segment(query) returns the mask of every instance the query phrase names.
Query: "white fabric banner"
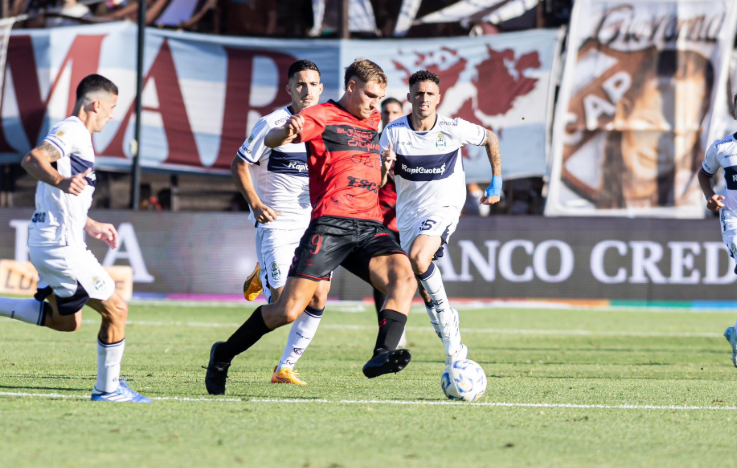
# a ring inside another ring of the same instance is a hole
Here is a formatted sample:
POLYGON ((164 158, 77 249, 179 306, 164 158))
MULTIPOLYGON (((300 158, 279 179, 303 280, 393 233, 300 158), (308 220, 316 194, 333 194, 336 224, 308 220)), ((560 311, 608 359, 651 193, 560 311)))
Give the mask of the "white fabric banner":
MULTIPOLYGON (((524 177, 547 175, 546 149, 548 145, 548 131, 552 114, 553 82, 552 78, 559 38, 558 30, 539 30, 469 38, 435 39, 383 41, 378 48, 375 41, 351 41, 346 43, 342 53, 344 68, 355 57, 365 56, 378 63, 387 74, 389 82, 386 92, 386 97, 393 97, 404 103, 404 110, 410 113, 411 107, 407 102, 409 76, 416 71, 426 68, 440 76, 441 102, 437 112, 448 117, 459 117, 490 129, 499 136, 503 162, 503 175, 507 180, 524 177)), ((483 147, 465 146, 463 152, 463 161, 468 181, 488 184, 491 177, 490 163, 483 147)))
POLYGON ((704 204, 696 176, 709 141, 708 131, 712 112, 718 114, 724 102, 714 98, 726 82, 735 28, 735 8, 730 0, 642 0, 638 1, 578 0, 575 4, 569 32, 566 63, 557 104, 553 140, 553 164, 545 215, 680 217, 704 217, 704 204))

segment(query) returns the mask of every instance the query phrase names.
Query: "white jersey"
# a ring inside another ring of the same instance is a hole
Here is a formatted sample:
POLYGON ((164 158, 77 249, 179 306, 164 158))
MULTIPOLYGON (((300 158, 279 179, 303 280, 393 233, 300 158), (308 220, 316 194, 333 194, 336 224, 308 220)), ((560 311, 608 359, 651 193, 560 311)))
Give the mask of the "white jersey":
POLYGON ((307 167, 307 153, 304 143, 284 145, 273 149, 265 145, 264 140, 267 133, 273 128, 282 126, 292 114, 287 106, 259 119, 249 137, 238 150, 237 155, 251 166, 251 172, 256 192, 263 203, 281 214, 275 221, 263 224, 258 224, 252 212, 248 217, 254 224, 263 228, 294 229, 305 229, 310 222, 311 208, 309 197, 309 183, 307 167))
POLYGON ((726 194, 724 202, 724 208, 720 209, 720 218, 722 231, 731 231, 737 229, 737 141, 734 134, 732 134, 711 144, 707 150, 704 160, 702 164, 702 168, 708 175, 714 175, 720 167, 724 169, 724 176, 726 184, 726 194))
MULTIPOLYGON (((36 188, 35 203, 36 210, 29 228, 28 246, 71 246, 78 245, 85 246, 84 231, 95 185, 95 176, 93 171, 85 177, 88 184, 78 196, 65 193, 60 189, 39 181, 36 188)), ((95 156, 92 144, 91 134, 79 118, 72 116, 60 122, 54 126, 44 140, 59 151, 61 157, 53 164, 61 176, 70 177, 84 172, 88 169, 94 169, 95 156)))
POLYGON ((485 142, 486 130, 482 127, 459 118, 451 119, 438 115, 434 126, 430 131, 419 132, 412 129, 411 114, 393 121, 383 132, 380 143, 382 150, 386 150, 391 142, 397 157, 394 167, 397 195, 397 221, 400 231, 410 228, 415 218, 440 207, 451 207, 460 212, 465 202, 466 194, 465 176, 460 148, 467 144, 480 146, 485 142))

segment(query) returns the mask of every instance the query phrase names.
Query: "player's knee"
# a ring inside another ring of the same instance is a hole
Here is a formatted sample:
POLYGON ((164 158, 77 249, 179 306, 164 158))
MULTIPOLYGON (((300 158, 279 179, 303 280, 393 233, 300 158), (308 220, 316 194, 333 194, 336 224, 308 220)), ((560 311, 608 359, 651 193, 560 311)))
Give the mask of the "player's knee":
POLYGON ((105 311, 103 317, 108 319, 111 323, 118 324, 125 324, 127 320, 128 312, 128 306, 126 302, 120 298, 116 298, 116 299, 108 301, 106 304, 105 311))
POLYGON ((293 322, 301 315, 302 311, 287 309, 289 310, 285 310, 285 312, 283 316, 284 322, 288 324, 293 322))
POLYGON ((421 274, 427 271, 432 260, 425 255, 419 250, 413 250, 410 254, 409 258, 412 266, 412 269, 415 275, 421 274))
POLYGON ((58 331, 65 332, 75 332, 81 327, 82 323, 82 314, 76 312, 76 314, 64 316, 55 316, 53 327, 49 327, 58 331))
POLYGON ((415 276, 412 271, 403 269, 403 270, 396 272, 390 283, 391 288, 398 292, 402 292, 405 294, 414 294, 417 287, 415 276))

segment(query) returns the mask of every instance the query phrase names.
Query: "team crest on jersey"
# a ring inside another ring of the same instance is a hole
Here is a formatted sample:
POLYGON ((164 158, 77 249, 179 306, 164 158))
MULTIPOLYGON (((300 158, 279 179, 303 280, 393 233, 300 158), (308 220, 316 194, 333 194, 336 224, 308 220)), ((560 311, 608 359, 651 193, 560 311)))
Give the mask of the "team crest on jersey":
POLYGON ((65 132, 61 130, 59 130, 55 135, 60 138, 62 138, 65 134, 65 132))
POLYGON ((254 134, 250 135, 247 141, 247 145, 248 144, 250 145, 254 139, 254 135, 252 135, 254 134))
POLYGON ((445 137, 442 133, 438 133, 436 141, 435 144, 436 148, 444 148, 448 145, 447 144, 445 137))
POLYGON ((279 267, 277 263, 273 262, 270 267, 271 278, 272 277, 274 281, 280 281, 281 277, 281 272, 279 267))

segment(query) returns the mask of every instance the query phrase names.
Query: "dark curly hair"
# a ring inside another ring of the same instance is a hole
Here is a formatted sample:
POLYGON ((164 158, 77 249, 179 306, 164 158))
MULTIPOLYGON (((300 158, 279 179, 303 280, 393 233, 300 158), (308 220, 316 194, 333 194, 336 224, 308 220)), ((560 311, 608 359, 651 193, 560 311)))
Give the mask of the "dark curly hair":
POLYGON ((427 70, 420 70, 412 74, 409 78, 409 87, 411 88, 414 84, 419 82, 430 81, 434 83, 439 86, 440 82, 440 78, 434 73, 427 70))

